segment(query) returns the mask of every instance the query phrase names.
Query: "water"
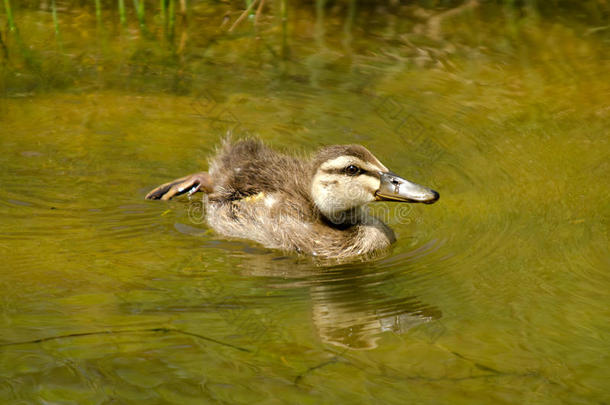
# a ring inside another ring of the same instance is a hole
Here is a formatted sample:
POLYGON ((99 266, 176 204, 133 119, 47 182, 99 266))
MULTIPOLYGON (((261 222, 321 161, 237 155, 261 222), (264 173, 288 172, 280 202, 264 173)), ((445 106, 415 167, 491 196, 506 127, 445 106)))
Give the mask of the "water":
POLYGON ((20 37, 2 32, 10 57, 3 59, 0 108, 0 248, 4 264, 0 273, 0 397, 3 403, 261 403, 598 404, 609 403, 608 198, 609 72, 607 14, 570 9, 536 10, 487 5, 461 10, 439 25, 423 22, 432 9, 396 6, 316 9, 289 4, 284 32, 277 3, 267 6, 256 29, 248 19, 232 34, 219 29, 225 10, 235 19, 242 5, 194 3, 186 25, 177 23, 174 44, 160 29, 153 5, 149 5, 147 33, 142 35, 131 13, 125 29, 108 5, 98 26, 93 10, 58 1, 59 37, 54 37, 51 12, 31 2, 14 11, 20 37), (432 206, 376 204, 371 209, 393 227, 399 239, 390 254, 370 262, 331 264, 269 250, 248 241, 227 240, 208 229, 194 201, 147 202, 142 197, 157 184, 206 168, 206 159, 226 132, 257 135, 274 147, 304 154, 326 144, 355 142, 365 144, 387 167, 409 179, 439 190, 442 199, 432 206))

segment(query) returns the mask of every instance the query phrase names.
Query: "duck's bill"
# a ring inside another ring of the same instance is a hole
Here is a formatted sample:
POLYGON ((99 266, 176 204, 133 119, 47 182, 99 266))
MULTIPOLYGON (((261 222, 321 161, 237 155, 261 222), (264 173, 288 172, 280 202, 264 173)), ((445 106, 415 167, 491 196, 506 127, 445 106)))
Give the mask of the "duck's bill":
POLYGON ((439 199, 439 193, 433 190, 409 181, 391 172, 380 172, 381 185, 379 189, 376 193, 376 199, 382 201, 395 201, 415 203, 422 203, 431 204, 435 202, 439 199))

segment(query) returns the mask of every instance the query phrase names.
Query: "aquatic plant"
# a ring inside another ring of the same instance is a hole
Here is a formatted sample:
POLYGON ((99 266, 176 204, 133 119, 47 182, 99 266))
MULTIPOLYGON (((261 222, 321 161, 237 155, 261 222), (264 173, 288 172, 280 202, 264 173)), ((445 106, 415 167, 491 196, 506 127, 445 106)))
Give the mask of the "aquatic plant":
POLYGON ((99 24, 101 21, 101 0, 95 0, 96 16, 96 18, 99 24))
POLYGON ((127 21, 126 19, 126 15, 125 8, 124 0, 118 0, 118 5, 119 17, 121 25, 125 26, 127 21))
MULTIPOLYGON (((418 1, 407 4, 384 1, 371 4, 352 0, 341 3, 318 0, 312 4, 301 2, 254 0, 229 4, 211 4, 203 1, 167 0, 152 1, 138 0, 95 0, 88 2, 73 0, 25 0, 17 2, 1 0, 0 17, 6 29, 0 33, 0 51, 12 67, 5 72, 19 82, 32 80, 45 69, 51 83, 63 83, 81 75, 60 71, 64 69, 92 69, 98 73, 116 71, 121 78, 127 70, 129 77, 150 71, 150 66, 171 70, 180 77, 202 68, 200 61, 187 67, 189 61, 207 60, 216 63, 244 58, 254 64, 271 64, 281 72, 288 71, 291 60, 300 60, 314 76, 320 65, 340 54, 348 58, 361 58, 363 36, 356 32, 375 30, 388 40, 400 42, 402 46, 393 48, 390 55, 384 48, 375 50, 372 63, 400 71, 406 66, 428 67, 448 63, 452 55, 477 53, 481 46, 490 46, 499 50, 520 47, 529 36, 541 34, 542 26, 555 18, 555 13, 563 12, 562 18, 582 18, 575 11, 592 14, 591 21, 601 21, 599 26, 585 26, 587 34, 602 38, 609 32, 600 17, 610 15, 610 4, 605 1, 585 1, 576 5, 559 1, 564 9, 556 11, 543 4, 506 0, 484 3, 479 0, 418 1), (76 43, 64 29, 64 24, 72 24, 77 19, 80 32, 93 38, 101 45, 94 56, 89 52, 78 56, 73 52, 63 52, 62 47, 76 43), (36 42, 42 28, 54 32, 58 51, 63 55, 61 64, 54 63, 53 50, 36 42), (311 55, 295 47, 294 35, 311 35, 318 51, 311 55), (504 43, 487 44, 482 36, 499 30, 505 32, 504 43), (124 35, 110 36, 112 25, 136 30, 123 30, 124 35), (459 43, 451 39, 459 31, 464 32, 459 43), (491 15, 481 25, 479 15, 483 13, 491 15), (104 28, 104 32, 87 32, 91 23, 94 29, 104 28), (95 63, 81 63, 80 57, 94 59, 95 63), (294 10, 299 12, 299 20, 291 19, 294 10), (31 13, 35 10, 43 10, 49 13, 31 13), (359 38, 360 44, 354 44, 352 38, 359 38), (40 19, 37 24, 32 24, 34 18, 40 19), (479 25, 470 26, 469 21, 479 25)), ((177 81, 175 88, 188 91, 182 81, 177 81)))
POLYGON ((10 31, 16 31, 16 27, 13 16, 10 0, 4 0, 4 6, 7 17, 8 26, 10 31))
POLYGON ((145 22, 145 1, 143 0, 134 0, 134 6, 139 24, 141 30, 144 31, 146 27, 145 22))

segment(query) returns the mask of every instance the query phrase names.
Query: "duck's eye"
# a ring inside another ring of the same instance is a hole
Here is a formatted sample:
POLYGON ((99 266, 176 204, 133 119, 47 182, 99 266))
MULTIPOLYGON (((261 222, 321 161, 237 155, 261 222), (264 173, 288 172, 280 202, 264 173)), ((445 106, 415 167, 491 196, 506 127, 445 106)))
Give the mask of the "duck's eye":
POLYGON ((345 172, 347 175, 354 176, 360 173, 361 171, 361 169, 354 165, 350 165, 345 168, 345 172))

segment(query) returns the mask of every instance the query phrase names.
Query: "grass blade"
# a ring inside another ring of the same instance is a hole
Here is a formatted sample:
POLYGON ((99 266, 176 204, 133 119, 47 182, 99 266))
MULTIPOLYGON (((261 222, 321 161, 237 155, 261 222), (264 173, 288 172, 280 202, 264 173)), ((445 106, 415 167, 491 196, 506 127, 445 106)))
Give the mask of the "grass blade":
POLYGON ((11 7, 10 0, 4 0, 4 6, 6 11, 9 28, 10 31, 13 32, 17 30, 14 20, 11 7))

